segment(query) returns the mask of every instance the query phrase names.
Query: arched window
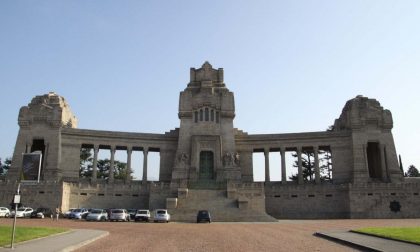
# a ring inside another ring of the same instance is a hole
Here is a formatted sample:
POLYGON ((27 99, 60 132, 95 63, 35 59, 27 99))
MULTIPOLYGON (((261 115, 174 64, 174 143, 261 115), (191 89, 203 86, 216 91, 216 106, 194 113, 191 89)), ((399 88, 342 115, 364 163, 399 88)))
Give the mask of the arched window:
POLYGON ((216 123, 219 123, 220 119, 220 115, 218 111, 216 111, 216 123))
POLYGON ((198 121, 198 111, 195 111, 195 115, 194 113, 195 117, 195 123, 199 122, 198 121))
POLYGON ((205 108, 205 121, 209 121, 209 109, 207 108, 205 108))
POLYGON ((200 121, 203 121, 203 111, 204 110, 200 109, 200 121))
POLYGON ((211 112, 210 116, 211 114, 211 121, 214 121, 214 111, 212 108, 211 112))

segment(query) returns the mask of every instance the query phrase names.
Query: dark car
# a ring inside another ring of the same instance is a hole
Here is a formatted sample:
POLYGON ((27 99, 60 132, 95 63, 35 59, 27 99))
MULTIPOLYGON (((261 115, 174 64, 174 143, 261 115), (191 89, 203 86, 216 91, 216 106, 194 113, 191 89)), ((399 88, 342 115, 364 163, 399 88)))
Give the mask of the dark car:
POLYGON ((53 215, 53 211, 49 208, 45 208, 41 207, 39 208, 38 208, 34 211, 31 213, 30 217, 33 218, 44 218, 46 217, 51 218, 53 215))
POLYGON ((130 219, 134 220, 135 218, 136 212, 137 214, 137 209, 127 209, 128 214, 129 212, 130 218, 130 219))
POLYGON ((197 223, 204 222, 212 223, 211 222, 211 216, 209 211, 205 210, 199 210, 197 214, 197 223))

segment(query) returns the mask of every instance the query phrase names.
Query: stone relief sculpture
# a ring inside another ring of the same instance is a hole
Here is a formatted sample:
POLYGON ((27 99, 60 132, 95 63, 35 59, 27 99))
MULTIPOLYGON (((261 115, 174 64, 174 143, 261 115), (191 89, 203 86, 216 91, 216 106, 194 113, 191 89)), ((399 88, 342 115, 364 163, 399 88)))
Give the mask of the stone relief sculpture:
POLYGON ((188 155, 184 152, 183 152, 179 154, 178 155, 177 160, 177 164, 182 166, 187 164, 189 159, 188 155))
POLYGON ((239 153, 235 152, 237 153, 226 152, 224 156, 223 157, 223 165, 226 166, 238 166, 240 162, 240 157, 239 153))

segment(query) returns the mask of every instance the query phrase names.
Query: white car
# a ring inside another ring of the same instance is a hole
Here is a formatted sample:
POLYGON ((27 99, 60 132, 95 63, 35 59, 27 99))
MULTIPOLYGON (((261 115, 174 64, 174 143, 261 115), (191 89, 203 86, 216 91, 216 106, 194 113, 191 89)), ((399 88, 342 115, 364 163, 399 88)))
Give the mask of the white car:
POLYGON ((6 217, 6 218, 10 216, 10 210, 8 208, 4 207, 0 207, 0 217, 6 217))
POLYGON ((170 220, 170 215, 166 209, 156 209, 154 215, 154 222, 160 222, 158 221, 167 222, 167 224, 170 220))
POLYGON ((126 209, 111 209, 111 212, 109 218, 110 221, 120 221, 118 220, 126 221, 130 221, 130 215, 128 213, 126 209))
MULTIPOLYGON (((32 208, 28 207, 22 207, 18 208, 16 212, 16 216, 17 218, 30 217, 31 214, 34 210, 32 208)), ((10 215, 10 216, 14 217, 15 215, 15 211, 12 211, 10 215)))
POLYGON ((86 220, 88 221, 92 220, 97 221, 104 221, 108 220, 108 214, 106 210, 102 209, 92 209, 90 213, 86 216, 86 220))
POLYGON ((141 209, 137 210, 137 211, 135 215, 135 218, 134 218, 136 222, 139 221, 144 221, 148 222, 150 220, 151 214, 150 216, 150 211, 148 210, 141 209))

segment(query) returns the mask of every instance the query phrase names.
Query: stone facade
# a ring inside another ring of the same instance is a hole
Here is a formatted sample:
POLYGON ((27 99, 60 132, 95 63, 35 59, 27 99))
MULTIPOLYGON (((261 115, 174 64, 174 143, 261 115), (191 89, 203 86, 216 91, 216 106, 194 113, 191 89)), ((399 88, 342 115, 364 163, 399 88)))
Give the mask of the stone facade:
POLYGON ((17 139, 11 167, 7 176, 0 184, 0 205, 8 205, 16 188, 21 171, 22 154, 40 150, 43 154, 40 184, 22 185, 22 194, 26 204, 34 207, 45 206, 54 207, 61 206, 63 210, 73 207, 168 208, 176 220, 194 221, 196 211, 202 208, 212 210, 215 220, 226 221, 254 220, 270 221, 274 218, 411 218, 420 216, 418 209, 420 202, 420 181, 404 178, 399 166, 393 138, 391 131, 393 124, 391 112, 381 107, 378 101, 361 96, 348 101, 332 130, 320 132, 251 135, 233 127, 235 115, 234 94, 225 86, 222 69, 215 69, 206 61, 200 69, 190 69, 190 81, 184 91, 180 92, 179 111, 180 127, 163 134, 133 133, 77 129, 77 121, 64 98, 54 93, 38 96, 20 110, 18 121, 20 128, 17 139), (131 154, 136 151, 144 153, 143 181, 123 181, 110 177, 107 181, 97 177, 97 162, 99 149, 110 151, 111 169, 113 169, 115 150, 127 151, 127 166, 131 166, 131 154), (79 178, 81 148, 93 148, 93 176, 89 178, 79 178), (147 181, 147 158, 149 152, 160 152, 159 181, 147 181), (257 151, 265 154, 265 182, 254 182, 253 169, 253 155, 257 151), (324 181, 320 175, 319 151, 328 151, 332 157, 332 180, 324 181), (270 181, 269 152, 277 152, 281 157, 282 180, 277 182, 270 181), (287 181, 285 157, 286 152, 296 153, 298 170, 296 181, 287 181), (314 153, 314 179, 308 182, 304 177, 302 153, 314 153), (391 209, 391 205, 400 205, 399 209, 391 209))

